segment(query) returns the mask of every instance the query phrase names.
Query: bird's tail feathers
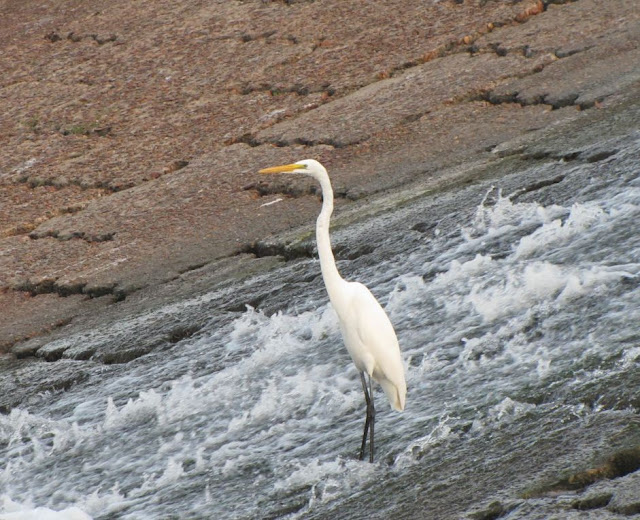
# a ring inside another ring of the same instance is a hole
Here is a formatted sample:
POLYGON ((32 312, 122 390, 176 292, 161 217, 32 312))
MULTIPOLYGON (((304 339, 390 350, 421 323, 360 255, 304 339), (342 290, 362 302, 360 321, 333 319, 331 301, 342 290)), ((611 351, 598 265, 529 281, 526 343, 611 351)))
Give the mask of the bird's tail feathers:
POLYGON ((406 387, 403 383, 400 387, 390 381, 386 380, 381 380, 380 384, 388 399, 392 408, 397 411, 403 411, 405 406, 406 387))

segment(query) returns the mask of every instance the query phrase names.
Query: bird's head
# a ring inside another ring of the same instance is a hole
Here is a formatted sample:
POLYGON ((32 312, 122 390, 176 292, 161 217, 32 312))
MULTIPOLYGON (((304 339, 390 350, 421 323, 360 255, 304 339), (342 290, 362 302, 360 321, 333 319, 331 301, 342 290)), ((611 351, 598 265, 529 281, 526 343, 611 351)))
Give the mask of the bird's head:
POLYGON ((317 161, 313 159, 306 159, 290 164, 261 169, 258 173, 265 174, 276 174, 280 173, 299 174, 306 175, 318 179, 322 176, 326 176, 327 173, 324 167, 317 161))

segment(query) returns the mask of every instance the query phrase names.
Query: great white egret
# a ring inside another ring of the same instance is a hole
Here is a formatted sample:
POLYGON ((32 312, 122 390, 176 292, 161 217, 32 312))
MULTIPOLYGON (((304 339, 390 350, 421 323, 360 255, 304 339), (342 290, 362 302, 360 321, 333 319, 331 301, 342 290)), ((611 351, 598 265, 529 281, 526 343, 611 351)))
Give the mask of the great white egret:
POLYGON ((343 279, 339 274, 331 248, 329 229, 331 215, 333 211, 333 192, 327 171, 317 160, 307 159, 296 163, 268 168, 259 171, 263 174, 274 174, 279 173, 300 174, 312 177, 320 183, 323 197, 322 208, 316 223, 317 246, 323 278, 330 301, 337 314, 343 339, 351 358, 359 371, 366 402, 366 416, 360 454, 360 461, 364 459, 367 437, 369 433, 369 460, 373 463, 375 411, 372 380, 378 382, 388 398, 392 408, 401 412, 405 405, 406 387, 403 364, 395 331, 387 315, 377 300, 366 286, 358 282, 350 282, 343 279))

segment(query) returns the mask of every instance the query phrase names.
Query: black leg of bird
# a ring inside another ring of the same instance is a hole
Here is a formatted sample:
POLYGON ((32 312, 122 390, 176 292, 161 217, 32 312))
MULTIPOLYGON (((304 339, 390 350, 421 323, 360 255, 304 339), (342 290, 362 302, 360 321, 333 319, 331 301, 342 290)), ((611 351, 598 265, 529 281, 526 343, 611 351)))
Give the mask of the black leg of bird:
POLYGON ((370 421, 370 463, 373 463, 374 459, 374 435, 375 413, 374 399, 372 378, 369 376, 369 390, 370 404, 368 412, 368 416, 370 421))
POLYGON ((365 372, 360 372, 361 380, 367 408, 362 441, 359 459, 362 460, 364 459, 364 455, 368 433, 369 433, 370 419, 370 402, 371 402, 364 373, 365 372))
POLYGON ((373 463, 374 457, 374 433, 375 413, 375 409, 373 397, 372 378, 369 376, 369 384, 367 384, 364 372, 360 372, 361 380, 366 403, 366 416, 361 447, 359 460, 364 460, 364 456, 367 438, 369 435, 369 447, 370 455, 369 460, 373 463))

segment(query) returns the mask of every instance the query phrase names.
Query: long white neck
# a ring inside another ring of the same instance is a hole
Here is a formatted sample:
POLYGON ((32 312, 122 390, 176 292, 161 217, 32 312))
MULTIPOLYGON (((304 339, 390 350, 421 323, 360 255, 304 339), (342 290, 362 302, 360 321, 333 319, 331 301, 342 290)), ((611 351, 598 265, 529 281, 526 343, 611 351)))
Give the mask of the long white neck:
POLYGON ((333 193, 329 177, 326 173, 317 177, 322 189, 323 200, 322 209, 316 221, 316 229, 317 247, 320 260, 322 274, 327 291, 330 299, 335 306, 337 300, 341 294, 338 288, 344 281, 341 277, 337 268, 332 250, 329 231, 330 225, 330 218, 333 211, 333 193))

